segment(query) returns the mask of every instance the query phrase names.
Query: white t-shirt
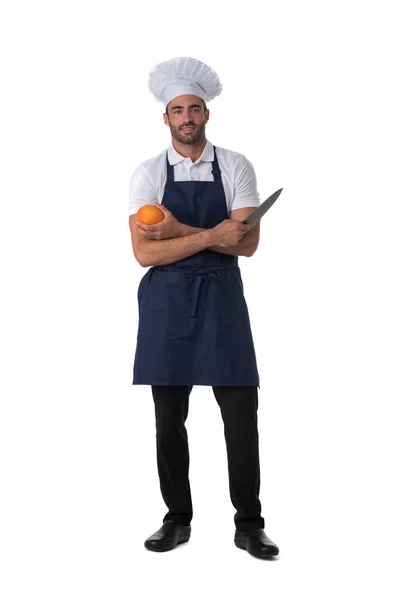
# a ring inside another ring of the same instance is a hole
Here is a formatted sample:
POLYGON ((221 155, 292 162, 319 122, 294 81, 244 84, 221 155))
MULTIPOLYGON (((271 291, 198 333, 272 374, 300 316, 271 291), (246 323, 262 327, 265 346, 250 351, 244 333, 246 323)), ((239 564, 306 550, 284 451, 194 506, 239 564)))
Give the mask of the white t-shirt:
MULTIPOLYGON (((167 178, 166 155, 167 151, 169 162, 174 168, 174 175, 175 181, 213 181, 212 166, 214 155, 213 144, 208 140, 201 156, 193 163, 190 157, 185 158, 176 151, 172 145, 155 157, 141 163, 132 176, 130 183, 129 206, 129 215, 136 214, 141 206, 157 202, 162 203, 163 196, 167 178)), ((254 168, 244 155, 216 146, 216 151, 221 173, 222 182, 225 193, 228 215, 234 209, 249 207, 256 207, 260 205, 260 200, 254 168)))

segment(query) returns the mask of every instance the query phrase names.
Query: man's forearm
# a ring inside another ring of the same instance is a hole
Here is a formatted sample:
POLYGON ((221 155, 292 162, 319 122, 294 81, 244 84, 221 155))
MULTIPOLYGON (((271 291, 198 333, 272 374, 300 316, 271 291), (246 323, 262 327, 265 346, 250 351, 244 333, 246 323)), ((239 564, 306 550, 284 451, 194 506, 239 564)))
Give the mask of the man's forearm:
MULTIPOLYGON (((257 248, 257 246, 255 230, 251 230, 241 239, 239 243, 234 246, 209 246, 208 249, 217 252, 230 255, 243 256, 251 256, 257 248)), ((181 224, 181 235, 184 236, 191 235, 198 232, 205 231, 205 229, 193 227, 187 225, 181 224)))
POLYGON ((180 237, 158 240, 152 240, 144 245, 139 251, 140 263, 142 267, 165 265, 170 264, 188 257, 207 248, 210 248, 211 240, 210 230, 206 229, 196 229, 195 233, 187 233, 180 237))

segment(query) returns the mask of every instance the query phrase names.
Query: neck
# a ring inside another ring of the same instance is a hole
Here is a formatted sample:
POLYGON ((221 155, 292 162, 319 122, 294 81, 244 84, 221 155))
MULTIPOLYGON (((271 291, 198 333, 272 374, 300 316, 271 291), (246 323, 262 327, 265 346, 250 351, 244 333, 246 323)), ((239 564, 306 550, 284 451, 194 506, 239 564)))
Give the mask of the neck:
POLYGON ((185 144, 181 143, 174 138, 172 138, 172 144, 175 150, 182 156, 186 158, 187 157, 191 158, 192 162, 195 162, 201 155, 205 147, 207 142, 206 138, 200 140, 195 144, 185 144))

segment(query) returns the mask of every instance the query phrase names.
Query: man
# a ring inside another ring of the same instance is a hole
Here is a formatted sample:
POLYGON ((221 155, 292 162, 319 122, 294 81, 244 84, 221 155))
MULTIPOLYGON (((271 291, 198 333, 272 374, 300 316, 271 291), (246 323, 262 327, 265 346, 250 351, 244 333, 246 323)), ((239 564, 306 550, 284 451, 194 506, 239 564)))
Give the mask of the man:
POLYGON ((164 62, 153 68, 149 76, 149 87, 154 96, 165 106, 164 123, 170 128, 172 145, 156 157, 141 164, 131 178, 129 221, 134 255, 141 266, 150 268, 140 282, 138 292, 139 322, 133 379, 133 384, 151 385, 156 414, 157 460, 162 496, 168 508, 162 527, 145 541, 145 547, 154 551, 165 551, 189 540, 193 512, 188 474, 189 454, 185 423, 188 413, 189 396, 193 385, 212 386, 224 422, 231 499, 235 509, 235 545, 260 558, 278 555, 279 549, 265 534, 259 498, 260 478, 257 419, 259 379, 249 319, 237 256, 253 256, 259 241, 259 225, 252 228, 242 223, 260 203, 254 170, 244 155, 214 146, 206 139, 205 128, 211 114, 205 103, 220 94, 222 87, 216 73, 200 61, 186 57, 164 62), (136 214, 141 205, 156 204, 165 217, 158 225, 146 225, 136 220, 136 214))

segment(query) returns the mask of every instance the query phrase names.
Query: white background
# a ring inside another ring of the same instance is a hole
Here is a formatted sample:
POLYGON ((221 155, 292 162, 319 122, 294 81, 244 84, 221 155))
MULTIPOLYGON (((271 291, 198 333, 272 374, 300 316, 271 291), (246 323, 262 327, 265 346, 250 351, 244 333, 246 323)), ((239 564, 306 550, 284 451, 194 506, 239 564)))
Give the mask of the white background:
POLYGON ((394 2, 312 1, 246 2, 177 3, 161 2, 5 2, 1 11, 1 332, 1 598, 86 599, 265 597, 276 599, 399 598, 398 568, 399 504, 398 482, 399 324, 399 39, 394 2), (159 527, 166 510, 160 494, 156 464, 154 415, 150 387, 131 385, 137 325, 137 285, 145 271, 134 260, 128 225, 128 182, 137 165, 169 145, 169 133, 162 121, 162 109, 147 89, 147 72, 158 62, 186 54, 207 62, 219 75, 225 90, 209 105, 211 117, 206 134, 213 143, 245 154, 255 167, 262 200, 282 186, 285 191, 263 221, 259 249, 253 257, 240 260, 256 346, 261 380, 259 418, 262 502, 267 534, 281 547, 279 561, 262 562, 233 546, 234 510, 230 502, 222 421, 210 388, 193 389, 188 421, 194 513, 191 542, 167 554, 148 553, 142 542, 159 527))

